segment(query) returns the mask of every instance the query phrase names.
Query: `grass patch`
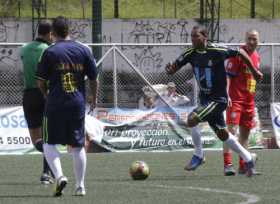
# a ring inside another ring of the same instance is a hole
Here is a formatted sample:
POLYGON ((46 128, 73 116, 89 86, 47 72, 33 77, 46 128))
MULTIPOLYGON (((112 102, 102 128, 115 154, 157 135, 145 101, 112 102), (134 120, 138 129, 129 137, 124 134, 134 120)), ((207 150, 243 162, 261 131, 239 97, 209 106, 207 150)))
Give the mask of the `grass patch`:
MULTIPOLYGON (((0 156, 0 171, 2 176, 0 182, 0 203, 11 204, 18 203, 25 204, 33 204, 42 203, 46 204, 67 203, 99 203, 129 204, 158 203, 164 204, 171 203, 201 203, 210 204, 215 203, 224 204, 245 202, 247 199, 237 194, 240 193, 253 194, 260 199, 260 203, 280 203, 279 187, 280 177, 279 166, 276 161, 279 159, 279 151, 275 150, 263 150, 257 151, 259 158, 257 169, 261 171, 263 175, 251 178, 243 176, 225 177, 223 173, 222 152, 206 152, 206 163, 193 172, 186 172, 182 169, 186 162, 191 158, 191 152, 147 153, 110 153, 88 154, 88 163, 86 180, 87 194, 85 197, 79 198, 72 196, 74 189, 74 177, 72 171, 72 159, 70 155, 62 155, 63 170, 69 181, 69 185, 66 187, 64 196, 60 198, 53 198, 52 195, 53 186, 43 186, 39 183, 39 179, 41 167, 41 155, 9 156, 0 156), (151 172, 150 177, 144 181, 133 181, 128 174, 128 169, 132 161, 143 160, 149 164, 151 172), (218 192, 214 191, 226 191, 232 193, 218 192)), ((233 159, 237 167, 237 156, 233 159)))

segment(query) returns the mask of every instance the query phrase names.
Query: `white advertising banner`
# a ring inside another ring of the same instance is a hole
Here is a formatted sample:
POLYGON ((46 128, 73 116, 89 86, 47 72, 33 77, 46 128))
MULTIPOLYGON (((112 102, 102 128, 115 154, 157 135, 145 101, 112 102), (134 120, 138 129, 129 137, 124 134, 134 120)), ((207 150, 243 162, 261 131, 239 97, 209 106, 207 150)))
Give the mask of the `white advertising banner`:
POLYGON ((34 150, 30 136, 28 130, 26 120, 25 120, 22 106, 17 106, 15 107, 1 108, 0 111, 0 154, 23 154, 28 153, 34 151, 34 150))
MULTIPOLYGON (((91 115, 86 116, 85 128, 89 138, 104 147, 112 151, 144 151, 167 150, 192 149, 192 143, 190 131, 185 125, 178 122, 177 114, 186 119, 188 113, 192 108, 178 108, 173 110, 164 108, 160 108, 144 111, 133 109, 127 109, 101 108, 97 109, 95 117, 91 115)), ((18 154, 39 153, 34 148, 28 130, 26 120, 25 120, 22 106, 15 106, 17 107, 0 108, 0 154, 18 154)), ((200 124, 203 144, 204 148, 217 149, 222 149, 222 143, 218 139, 210 128, 207 123, 200 124)), ((253 133, 250 140, 250 147, 260 148, 259 142, 262 138, 258 128, 253 133)), ((280 104, 277 105, 272 112, 277 116, 274 124, 274 130, 278 131, 276 134, 280 142, 280 119, 277 118, 280 114, 280 104)), ((58 148, 62 152, 66 151, 65 145, 58 148)))
POLYGON ((278 148, 280 145, 280 103, 272 103, 271 106, 271 115, 272 123, 277 144, 278 148))

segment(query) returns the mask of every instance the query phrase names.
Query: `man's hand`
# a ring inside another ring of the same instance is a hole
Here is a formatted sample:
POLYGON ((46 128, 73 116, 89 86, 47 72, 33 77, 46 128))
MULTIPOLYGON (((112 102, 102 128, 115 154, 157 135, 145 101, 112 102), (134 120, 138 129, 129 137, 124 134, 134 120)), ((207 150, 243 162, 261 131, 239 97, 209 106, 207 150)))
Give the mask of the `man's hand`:
POLYGON ((94 103, 93 100, 90 104, 90 108, 89 112, 93 112, 96 107, 96 100, 94 103))
POLYGON ((263 75, 258 69, 256 72, 256 81, 258 81, 258 82, 262 80, 263 80, 263 75))
POLYGON ((170 62, 166 65, 165 69, 168 75, 169 74, 174 74, 176 71, 176 64, 171 62, 170 62))
POLYGON ((232 107, 232 101, 230 97, 228 97, 228 107, 232 107))

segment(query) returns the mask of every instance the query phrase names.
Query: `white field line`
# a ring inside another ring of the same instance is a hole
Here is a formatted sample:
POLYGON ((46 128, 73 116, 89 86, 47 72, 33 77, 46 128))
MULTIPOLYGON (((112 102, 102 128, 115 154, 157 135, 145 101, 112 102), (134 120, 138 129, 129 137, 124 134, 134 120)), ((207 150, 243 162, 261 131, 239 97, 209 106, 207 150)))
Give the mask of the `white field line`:
MULTIPOLYGON (((246 199, 246 201, 244 201, 236 203, 237 204, 250 204, 259 202, 261 199, 257 195, 241 192, 235 192, 224 190, 209 188, 196 187, 188 186, 177 186, 159 185, 145 185, 145 187, 153 187, 166 189, 173 190, 171 189, 184 190, 189 190, 200 191, 216 193, 228 194, 232 195, 236 195, 242 197, 246 199)), ((122 184, 134 186, 140 186, 138 185, 125 183, 122 184)))

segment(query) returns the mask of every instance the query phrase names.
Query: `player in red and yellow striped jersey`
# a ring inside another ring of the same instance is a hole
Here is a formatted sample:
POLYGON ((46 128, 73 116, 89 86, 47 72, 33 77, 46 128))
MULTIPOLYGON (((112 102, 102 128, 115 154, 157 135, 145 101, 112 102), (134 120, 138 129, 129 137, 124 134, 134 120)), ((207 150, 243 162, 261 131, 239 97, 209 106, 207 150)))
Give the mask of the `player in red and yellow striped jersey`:
MULTIPOLYGON (((240 57, 229 58, 229 60, 226 67, 228 76, 228 85, 229 103, 226 114, 226 121, 229 131, 236 136, 239 125, 239 141, 243 146, 247 148, 250 131, 255 125, 254 119, 255 113, 255 104, 254 100, 256 89, 256 82, 252 74, 245 63, 244 63, 240 57)), ((255 30, 251 30, 246 33, 246 44, 240 47, 246 51, 252 62, 255 68, 259 70, 260 64, 260 57, 256 49, 258 45, 259 39, 259 32, 255 30)), ((224 173, 226 176, 235 175, 235 171, 232 165, 232 157, 231 153, 228 148, 224 145, 224 173)), ((244 173, 245 169, 244 160, 240 157, 239 164, 239 173, 244 173)))

